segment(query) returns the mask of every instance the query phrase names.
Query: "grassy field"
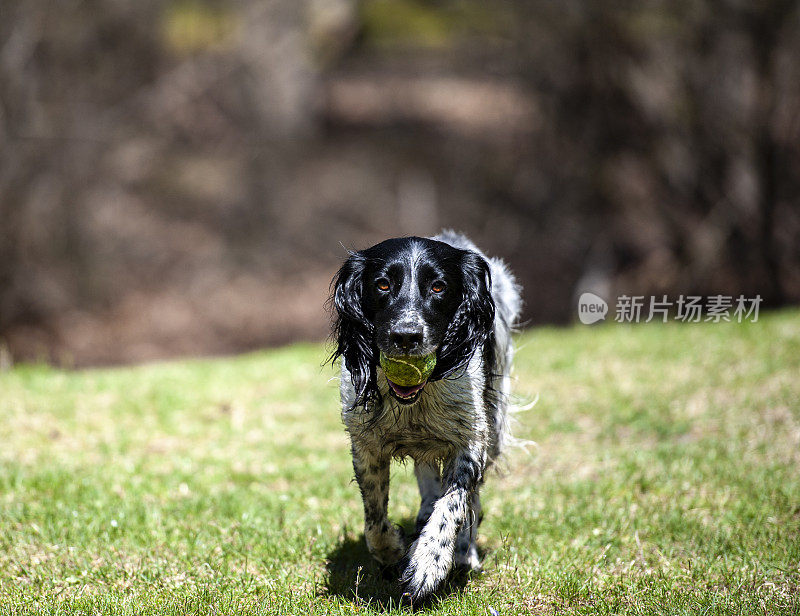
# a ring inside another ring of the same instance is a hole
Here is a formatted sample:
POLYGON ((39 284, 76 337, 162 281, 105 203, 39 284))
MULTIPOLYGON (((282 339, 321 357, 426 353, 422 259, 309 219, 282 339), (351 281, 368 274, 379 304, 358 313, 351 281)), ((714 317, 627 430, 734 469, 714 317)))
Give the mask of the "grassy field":
MULTIPOLYGON (((322 346, 302 345, 235 358, 177 362, 131 368, 67 372, 40 366, 20 366, 0 374, 0 614, 360 614, 396 610, 394 584, 380 580, 363 544, 360 503, 340 422, 334 369, 320 366, 326 352, 322 346)), ((764 315, 756 324, 640 325, 534 329, 520 335, 515 388, 522 402, 539 397, 536 406, 517 415, 516 435, 536 443, 510 452, 502 474, 490 477, 484 490, 485 518, 480 531, 485 573, 451 584, 431 614, 800 614, 800 311, 764 315)), ((392 518, 409 524, 417 508, 411 465, 393 467, 392 518)))

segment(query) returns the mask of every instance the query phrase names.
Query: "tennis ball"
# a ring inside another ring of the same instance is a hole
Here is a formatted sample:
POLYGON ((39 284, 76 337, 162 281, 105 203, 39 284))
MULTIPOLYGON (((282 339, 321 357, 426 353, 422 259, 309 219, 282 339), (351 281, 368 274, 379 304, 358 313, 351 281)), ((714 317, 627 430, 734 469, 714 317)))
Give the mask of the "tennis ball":
POLYGON ((410 387, 422 384, 431 376, 436 364, 436 356, 435 352, 424 356, 407 356, 387 357, 381 350, 379 359, 381 367, 389 380, 398 385, 405 387, 410 387))

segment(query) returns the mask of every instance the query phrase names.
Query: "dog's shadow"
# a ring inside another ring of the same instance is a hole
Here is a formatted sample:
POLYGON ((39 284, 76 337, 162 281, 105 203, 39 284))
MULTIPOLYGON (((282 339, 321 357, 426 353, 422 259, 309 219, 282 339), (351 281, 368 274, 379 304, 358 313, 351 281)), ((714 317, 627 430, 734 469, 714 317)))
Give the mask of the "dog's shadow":
MULTIPOLYGON (((421 605, 412 606, 401 600, 401 590, 398 582, 399 570, 395 567, 381 568, 368 552, 363 534, 355 538, 346 532, 344 537, 327 556, 326 563, 327 579, 319 594, 340 597, 366 607, 371 607, 380 611, 387 611, 400 607, 420 609, 434 606, 450 595, 465 587, 474 574, 458 570, 452 572, 443 586, 436 594, 421 605)), ((414 518, 409 518, 401 522, 407 537, 412 537, 414 530, 414 518)))

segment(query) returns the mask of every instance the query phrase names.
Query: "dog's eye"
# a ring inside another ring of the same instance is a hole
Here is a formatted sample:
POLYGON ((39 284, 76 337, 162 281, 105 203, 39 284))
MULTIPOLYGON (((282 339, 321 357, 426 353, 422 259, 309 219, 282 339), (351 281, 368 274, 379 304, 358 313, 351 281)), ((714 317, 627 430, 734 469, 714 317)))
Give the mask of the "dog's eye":
POLYGON ((443 292, 445 288, 445 283, 442 281, 435 281, 431 286, 431 291, 438 294, 443 292))
POLYGON ((376 281, 376 286, 379 290, 384 291, 388 291, 390 287, 390 285, 389 280, 385 278, 381 278, 376 281))

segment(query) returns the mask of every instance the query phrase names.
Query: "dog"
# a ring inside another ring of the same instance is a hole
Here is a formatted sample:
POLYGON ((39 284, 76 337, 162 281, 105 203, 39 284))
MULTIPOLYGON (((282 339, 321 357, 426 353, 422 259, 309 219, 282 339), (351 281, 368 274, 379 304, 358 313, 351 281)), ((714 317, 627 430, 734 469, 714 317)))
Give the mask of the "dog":
POLYGON ((343 422, 350 438, 354 472, 364 502, 364 535, 369 552, 383 566, 399 565, 402 597, 413 602, 423 601, 439 588, 455 565, 469 570, 481 568, 475 540, 481 516, 479 491, 487 471, 510 438, 507 415, 513 349, 511 335, 521 308, 520 290, 508 268, 499 259, 487 258, 468 238, 451 230, 431 238, 411 237, 389 239, 363 251, 351 253, 331 282, 334 350, 330 361, 341 358, 340 392, 343 422), (390 523, 387 517, 390 460, 412 458, 422 502, 416 520, 416 537, 407 549, 403 529, 390 523), (428 355, 436 352, 435 369, 421 386, 405 387, 389 380, 380 365, 380 352, 388 357, 428 355))

